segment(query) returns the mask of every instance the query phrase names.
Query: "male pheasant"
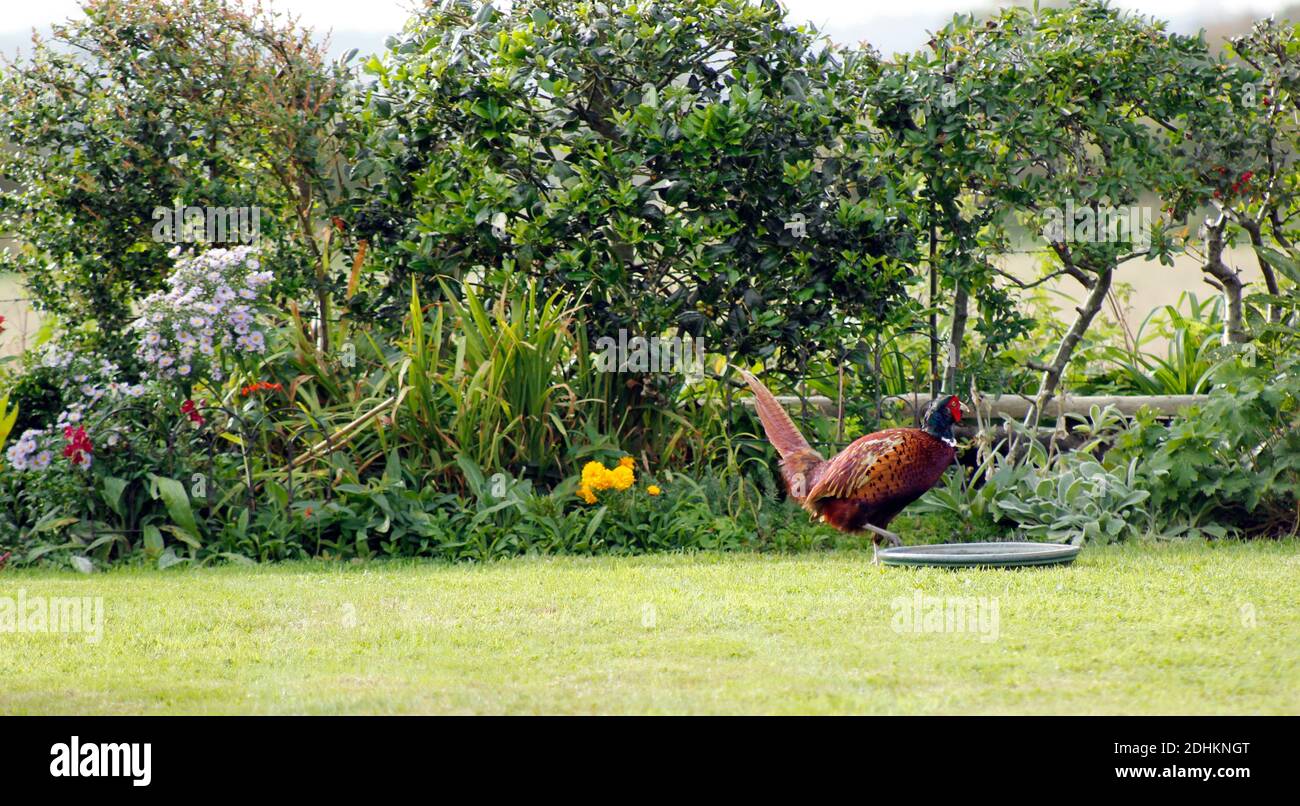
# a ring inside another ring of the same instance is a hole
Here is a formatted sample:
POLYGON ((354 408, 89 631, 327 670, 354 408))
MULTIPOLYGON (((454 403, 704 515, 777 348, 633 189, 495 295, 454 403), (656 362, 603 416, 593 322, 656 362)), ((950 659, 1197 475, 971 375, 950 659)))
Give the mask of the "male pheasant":
POLYGON ((903 509, 935 485, 955 458, 955 440, 951 427, 962 418, 963 407, 956 395, 936 398, 925 409, 922 428, 893 428, 862 436, 828 461, 812 448, 768 389, 752 373, 740 372, 753 391, 758 414, 769 440, 781 455, 781 472, 791 496, 812 514, 838 530, 850 533, 872 532, 873 563, 882 537, 893 545, 901 545, 899 537, 885 527, 903 509))

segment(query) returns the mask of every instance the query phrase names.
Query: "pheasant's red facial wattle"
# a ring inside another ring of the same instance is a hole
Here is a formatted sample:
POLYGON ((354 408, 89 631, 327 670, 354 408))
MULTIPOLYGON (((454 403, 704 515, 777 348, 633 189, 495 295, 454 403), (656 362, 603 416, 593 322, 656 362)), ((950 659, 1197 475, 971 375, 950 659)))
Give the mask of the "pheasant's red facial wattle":
POLYGON ((959 423, 962 417, 961 408, 961 404, 959 400, 956 396, 952 396, 949 400, 947 406, 954 422, 959 423))

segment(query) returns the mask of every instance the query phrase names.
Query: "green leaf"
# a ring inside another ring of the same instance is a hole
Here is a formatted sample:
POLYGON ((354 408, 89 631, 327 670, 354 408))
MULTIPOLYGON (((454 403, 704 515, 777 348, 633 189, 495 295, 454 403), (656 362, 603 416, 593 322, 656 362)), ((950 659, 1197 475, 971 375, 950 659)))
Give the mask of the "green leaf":
POLYGON ((119 478, 109 476, 102 479, 104 502, 120 517, 124 517, 122 502, 123 496, 129 482, 119 478))
POLYGON ((150 474, 152 496, 156 499, 161 497, 172 521, 194 540, 199 533, 199 529, 195 519, 188 495, 184 487, 179 481, 150 474))
POLYGON ((201 548, 201 544, 197 537, 180 526, 172 525, 167 525, 160 528, 172 534, 179 540, 191 548, 196 550, 201 548))
POLYGON ((149 524, 142 527, 142 535, 145 549, 147 554, 152 557, 158 556, 162 553, 164 546, 163 536, 157 526, 149 524))
POLYGON ((157 565, 159 569, 164 569, 187 561, 187 558, 182 558, 177 556, 172 548, 168 547, 158 559, 157 565))
POLYGON ((1260 247, 1256 250, 1266 262, 1293 282, 1300 283, 1300 264, 1290 257, 1270 247, 1260 247))
POLYGON ((79 522, 80 518, 70 517, 54 519, 44 519, 38 522, 32 529, 31 534, 57 530, 62 528, 79 522))

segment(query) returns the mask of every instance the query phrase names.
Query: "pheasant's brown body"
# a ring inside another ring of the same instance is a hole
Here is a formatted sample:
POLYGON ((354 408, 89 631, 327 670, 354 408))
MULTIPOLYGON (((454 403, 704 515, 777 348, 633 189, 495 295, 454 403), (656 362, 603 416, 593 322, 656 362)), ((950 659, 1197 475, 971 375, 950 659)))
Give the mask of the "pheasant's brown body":
POLYGON ((807 494, 800 504, 839 530, 850 532, 862 531, 869 524, 883 528, 903 509, 936 484, 955 457, 954 447, 920 429, 898 428, 875 433, 859 438, 840 453, 814 467, 807 494))
MULTIPOLYGON (((884 529, 899 512, 935 485, 955 458, 954 444, 925 430, 909 428, 888 429, 861 437, 831 459, 825 461, 803 438, 785 411, 765 387, 749 373, 742 373, 754 392, 757 410, 769 439, 781 455, 782 474, 792 497, 806 509, 837 529, 848 532, 862 532, 869 525, 884 529)), ((873 533, 873 542, 878 541, 878 534, 873 533)))

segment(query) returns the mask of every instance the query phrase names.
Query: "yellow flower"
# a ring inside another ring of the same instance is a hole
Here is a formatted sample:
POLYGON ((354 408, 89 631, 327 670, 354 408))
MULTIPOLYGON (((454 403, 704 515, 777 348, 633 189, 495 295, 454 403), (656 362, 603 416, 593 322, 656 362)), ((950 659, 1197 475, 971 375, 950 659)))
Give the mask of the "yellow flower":
POLYGON ((581 479, 582 486, 597 490, 609 489, 612 484, 609 471, 598 461, 590 461, 583 468, 581 479))
POLYGON ((597 499, 595 495, 590 488, 584 485, 585 486, 580 487, 577 494, 581 498, 588 504, 592 504, 596 503, 597 499))
POLYGON ((632 486, 635 481, 635 475, 631 467, 621 464, 608 473, 612 486, 619 491, 626 490, 632 486))
POLYGON ((621 458, 619 462, 619 466, 622 467, 635 468, 635 459, 630 454, 621 458))
POLYGON ((647 493, 652 496, 657 496, 661 494, 661 489, 656 485, 650 485, 647 489, 647 493))

